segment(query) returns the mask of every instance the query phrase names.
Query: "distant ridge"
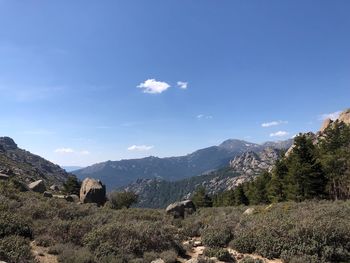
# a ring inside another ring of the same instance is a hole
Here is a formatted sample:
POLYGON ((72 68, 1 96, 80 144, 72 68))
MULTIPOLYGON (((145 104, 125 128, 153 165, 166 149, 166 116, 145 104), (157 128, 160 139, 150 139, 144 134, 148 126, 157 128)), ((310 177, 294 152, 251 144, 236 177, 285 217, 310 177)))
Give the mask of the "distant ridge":
POLYGON ((229 162, 236 156, 249 151, 259 152, 268 147, 279 149, 288 149, 293 143, 292 139, 284 141, 272 142, 267 142, 262 144, 258 144, 236 139, 230 139, 225 141, 218 146, 213 146, 198 150, 188 155, 176 157, 159 158, 153 156, 140 159, 135 159, 116 161, 108 161, 97 164, 72 172, 80 178, 91 177, 102 180, 106 185, 108 190, 110 190, 128 185, 138 179, 147 179, 158 178, 170 181, 175 181, 205 173, 228 166, 229 162))

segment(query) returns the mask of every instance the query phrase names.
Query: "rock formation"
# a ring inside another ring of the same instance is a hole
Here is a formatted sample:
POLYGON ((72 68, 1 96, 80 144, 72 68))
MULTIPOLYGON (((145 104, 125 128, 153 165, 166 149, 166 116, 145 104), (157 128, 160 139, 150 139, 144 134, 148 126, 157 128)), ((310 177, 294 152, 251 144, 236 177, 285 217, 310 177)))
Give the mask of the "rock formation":
POLYGON ((34 182, 33 182, 28 185, 29 189, 35 192, 42 193, 44 193, 46 190, 45 184, 44 184, 43 180, 38 180, 34 182))
POLYGON ((184 218, 186 215, 191 214, 196 211, 196 208, 194 204, 191 200, 184 200, 186 201, 176 202, 174 203, 169 205, 166 209, 166 213, 171 215, 175 218, 184 218))
POLYGON ((106 190, 105 185, 103 185, 101 181, 90 178, 86 178, 82 183, 80 191, 80 201, 83 203, 95 203, 99 205, 103 205, 105 203, 106 199, 106 190))

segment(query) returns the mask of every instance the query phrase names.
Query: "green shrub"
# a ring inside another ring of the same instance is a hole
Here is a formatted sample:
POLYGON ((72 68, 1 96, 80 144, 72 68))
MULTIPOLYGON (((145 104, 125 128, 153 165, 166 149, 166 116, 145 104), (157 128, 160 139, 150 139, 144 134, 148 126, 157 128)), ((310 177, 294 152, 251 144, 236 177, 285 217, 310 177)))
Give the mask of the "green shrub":
POLYGON ((176 252, 172 250, 167 250, 169 251, 165 251, 161 253, 160 254, 160 258, 164 260, 165 263, 176 263, 177 261, 177 256, 178 256, 176 252))
POLYGON ((28 262, 34 262, 33 258, 32 257, 30 245, 28 240, 20 236, 12 235, 11 236, 7 236, 0 239, 0 259, 5 261, 9 263, 28 262))
POLYGON ((66 246, 64 247, 63 247, 61 252, 58 257, 58 261, 64 263, 97 263, 94 258, 90 251, 85 248, 71 247, 66 246))
POLYGON ((241 263, 264 263, 264 260, 260 259, 256 259, 249 256, 247 256, 243 258, 240 262, 241 263))
POLYGON ((118 222, 105 225, 95 229, 86 235, 84 239, 84 243, 90 250, 100 252, 101 250, 101 246, 109 248, 102 250, 108 253, 108 249, 114 249, 110 252, 113 254, 119 253, 132 254, 137 256, 141 256, 146 252, 151 251, 160 252, 171 249, 177 251, 181 250, 181 246, 179 245, 179 241, 175 239, 175 229, 158 222, 136 221, 134 222, 128 222, 126 225, 125 222, 118 222))
POLYGON ((227 245, 230 241, 232 239, 232 235, 228 227, 224 226, 214 225, 216 226, 212 226, 208 227, 202 231, 202 240, 203 244, 209 247, 223 247, 227 245))
POLYGON ((204 251, 204 255, 210 258, 212 257, 216 257, 218 260, 223 261, 230 262, 234 262, 234 259, 230 254, 227 249, 219 248, 206 248, 204 251))
POLYGON ((31 227, 27 221, 27 220, 23 219, 22 217, 15 214, 11 214, 8 212, 4 212, 0 214, 0 238, 10 235, 17 235, 29 238, 32 238, 32 231, 31 227))
POLYGON ((315 258, 315 262, 346 262, 350 260, 350 223, 348 216, 350 213, 350 207, 349 202, 305 202, 300 204, 292 203, 288 204, 288 210, 285 209, 286 204, 279 204, 274 208, 270 210, 258 213, 251 217, 244 217, 236 229, 234 240, 229 244, 239 251, 245 253, 257 253, 268 258, 282 258, 286 263, 290 260, 297 260, 295 255, 299 255, 306 258, 315 258))
POLYGON ((130 206, 138 201, 138 197, 135 193, 131 192, 112 192, 108 195, 109 203, 108 201, 108 206, 113 209, 119 209, 126 208, 130 208, 130 206))

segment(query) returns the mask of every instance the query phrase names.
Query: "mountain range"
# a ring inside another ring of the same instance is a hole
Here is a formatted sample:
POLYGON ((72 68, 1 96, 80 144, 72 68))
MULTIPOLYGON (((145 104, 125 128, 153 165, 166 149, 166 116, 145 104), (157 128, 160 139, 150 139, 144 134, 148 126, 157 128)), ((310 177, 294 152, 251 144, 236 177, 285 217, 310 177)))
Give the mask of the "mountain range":
POLYGON ((203 186, 208 194, 212 195, 225 190, 233 189, 238 185, 247 181, 251 180, 265 170, 270 170, 273 166, 276 160, 284 153, 287 148, 281 149, 267 147, 260 151, 249 151, 236 156, 233 160, 226 164, 226 167, 204 174, 187 178, 173 182, 158 178, 148 179, 139 179, 122 189, 122 190, 135 192, 139 197, 138 207, 142 207, 159 208, 164 207, 173 202, 189 198, 199 186, 203 186))
POLYGON ((292 139, 284 141, 274 142, 267 142, 262 144, 258 144, 236 139, 229 139, 217 146, 213 146, 198 150, 185 156, 161 158, 151 156, 140 159, 133 159, 117 161, 109 161, 96 164, 73 172, 78 178, 82 179, 86 177, 91 177, 99 179, 105 183, 108 190, 111 190, 129 185, 139 179, 151 179, 166 180, 171 182, 207 173, 228 166, 229 162, 236 157, 246 152, 260 152, 268 147, 276 149, 288 149, 292 144, 292 139))

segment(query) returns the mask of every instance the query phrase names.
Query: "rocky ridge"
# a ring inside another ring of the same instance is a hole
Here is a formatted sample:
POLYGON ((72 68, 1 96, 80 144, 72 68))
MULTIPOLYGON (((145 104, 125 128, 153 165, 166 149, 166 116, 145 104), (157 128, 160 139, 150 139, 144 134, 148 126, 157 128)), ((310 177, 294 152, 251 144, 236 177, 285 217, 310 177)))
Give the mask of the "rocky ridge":
POLYGON ((43 180, 47 185, 56 184, 61 185, 66 179, 69 175, 66 171, 59 166, 50 162, 39 156, 31 153, 25 150, 19 148, 13 139, 8 137, 0 137, 0 173, 6 175, 10 177, 14 177, 24 182, 29 183, 39 180, 43 180))

